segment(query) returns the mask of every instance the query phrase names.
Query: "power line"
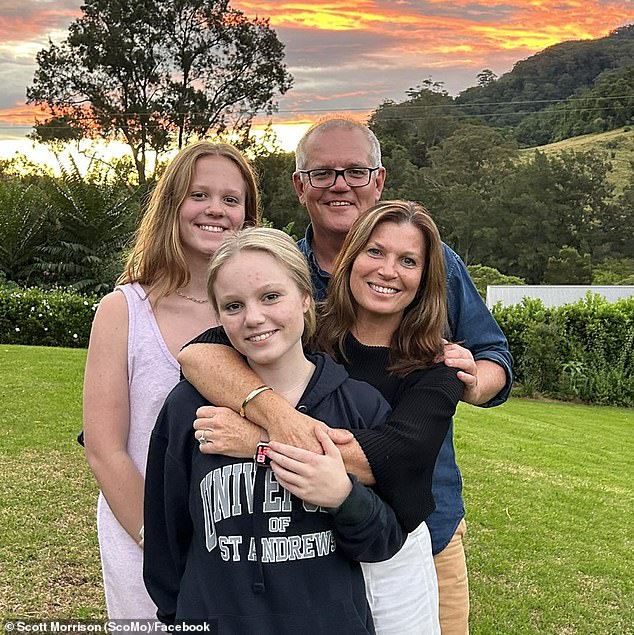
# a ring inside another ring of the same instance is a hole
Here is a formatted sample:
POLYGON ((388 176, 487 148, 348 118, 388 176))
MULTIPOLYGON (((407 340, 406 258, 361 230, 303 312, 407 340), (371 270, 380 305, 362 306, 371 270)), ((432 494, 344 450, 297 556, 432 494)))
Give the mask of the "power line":
MULTIPOLYGON (((551 99, 497 101, 470 103, 461 103, 454 101, 443 104, 421 104, 406 102, 397 102, 385 101, 378 106, 370 107, 309 108, 280 109, 271 114, 264 111, 256 111, 255 116, 265 117, 283 114, 302 114, 332 112, 373 112, 383 107, 396 108, 400 111, 411 109, 453 109, 472 108, 486 106, 502 106, 540 104, 554 104, 574 102, 583 102, 591 100, 613 101, 634 98, 633 94, 623 94, 625 95, 586 97, 574 97, 551 99)), ((122 111, 124 112, 104 111, 102 117, 130 117, 151 116, 153 112, 122 111)), ((206 113, 199 111, 169 111, 170 116, 205 116, 206 113)), ((75 117, 78 119, 95 120, 93 115, 75 117)), ((521 114, 525 112, 540 112, 538 111, 516 111, 502 114, 521 114)), ((488 116, 499 113, 493 112, 491 113, 483 113, 479 116, 488 116)), ((575 109, 570 109, 566 112, 575 112, 575 109)))

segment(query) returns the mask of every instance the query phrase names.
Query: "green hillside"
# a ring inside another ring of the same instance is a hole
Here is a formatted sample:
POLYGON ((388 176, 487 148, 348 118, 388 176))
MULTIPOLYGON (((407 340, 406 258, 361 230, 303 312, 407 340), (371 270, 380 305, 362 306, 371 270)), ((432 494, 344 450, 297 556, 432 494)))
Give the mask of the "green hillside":
POLYGON ((533 153, 537 150, 547 153, 559 153, 565 151, 585 152, 592 151, 599 152, 607 158, 613 166, 610 175, 611 182, 615 184, 617 193, 621 193, 627 184, 632 181, 634 158, 634 127, 627 126, 621 128, 602 133, 584 135, 567 139, 546 145, 526 149, 519 151, 525 155, 533 153))
POLYGON ((486 68, 479 76, 479 85, 466 89, 455 100, 468 115, 478 116, 491 125, 503 127, 518 125, 522 119, 534 112, 543 110, 552 104, 593 88, 601 77, 634 64, 634 23, 614 30, 608 36, 592 40, 571 41, 559 43, 516 63, 511 71, 498 78, 486 68))

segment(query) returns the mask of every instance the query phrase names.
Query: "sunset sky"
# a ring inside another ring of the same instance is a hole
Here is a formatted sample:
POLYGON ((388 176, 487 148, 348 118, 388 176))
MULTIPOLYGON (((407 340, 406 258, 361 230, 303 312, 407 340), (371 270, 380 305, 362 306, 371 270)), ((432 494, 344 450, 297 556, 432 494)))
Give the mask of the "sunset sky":
MULTIPOLYGON (((499 75, 510 70, 515 62, 560 41, 600 37, 617 27, 634 21, 634 1, 625 0, 369 0, 318 2, 271 0, 243 0, 230 3, 249 16, 270 17, 271 24, 286 47, 286 63, 295 80, 293 88, 279 102, 279 112, 274 116, 273 123, 308 122, 327 112, 349 112, 363 115, 386 99, 403 100, 406 90, 429 78, 443 82, 447 90, 454 95, 475 83, 478 71, 488 67, 499 75)), ((26 87, 32 82, 36 52, 47 45, 48 37, 57 43, 62 40, 71 21, 80 15, 81 0, 2 0, 0 6, 0 140, 23 138, 33 120, 33 110, 24 104, 26 87)))

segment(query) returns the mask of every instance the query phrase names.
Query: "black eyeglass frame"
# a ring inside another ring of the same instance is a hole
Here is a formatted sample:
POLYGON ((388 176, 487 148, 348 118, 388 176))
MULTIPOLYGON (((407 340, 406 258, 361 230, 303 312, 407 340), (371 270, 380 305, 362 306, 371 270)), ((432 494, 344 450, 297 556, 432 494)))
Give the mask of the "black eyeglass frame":
POLYGON ((381 169, 382 166, 372 167, 374 168, 360 167, 354 167, 342 169, 322 168, 318 168, 310 170, 298 170, 297 173, 307 175, 311 187, 318 189, 328 189, 335 185, 338 177, 341 175, 348 186, 354 188, 367 186, 370 182, 373 173, 381 169), (360 169, 368 170, 368 179, 366 183, 362 184, 351 184, 346 177, 346 172, 360 169), (314 185, 312 181, 311 173, 316 172, 322 172, 325 171, 334 172, 334 177, 332 181, 329 185, 314 185))

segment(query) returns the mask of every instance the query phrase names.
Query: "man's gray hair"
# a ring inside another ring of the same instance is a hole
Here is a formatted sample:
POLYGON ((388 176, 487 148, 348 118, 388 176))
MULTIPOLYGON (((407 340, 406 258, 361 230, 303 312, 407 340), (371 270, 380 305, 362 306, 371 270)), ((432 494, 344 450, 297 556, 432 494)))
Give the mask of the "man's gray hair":
POLYGON ((354 130, 360 130, 366 138, 370 147, 370 151, 369 160, 371 165, 366 167, 377 167, 381 166, 381 151, 380 144, 376 136, 368 126, 348 118, 338 117, 331 117, 317 122, 310 127, 300 140, 295 151, 296 166, 296 170, 301 170, 305 169, 307 158, 307 144, 312 137, 317 133, 333 129, 354 130))

